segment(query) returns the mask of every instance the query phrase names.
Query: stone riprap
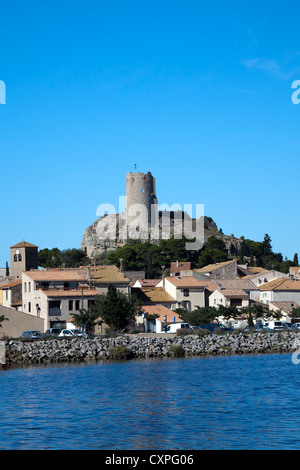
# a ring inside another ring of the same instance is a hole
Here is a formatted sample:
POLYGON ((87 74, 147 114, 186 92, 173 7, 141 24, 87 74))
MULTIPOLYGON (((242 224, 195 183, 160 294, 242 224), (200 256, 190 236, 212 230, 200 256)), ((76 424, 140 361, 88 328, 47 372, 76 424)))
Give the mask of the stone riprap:
POLYGON ((47 340, 23 341, 13 340, 7 342, 6 349, 6 365, 22 365, 48 363, 75 362, 107 360, 123 358, 154 358, 173 357, 177 355, 190 356, 201 356, 243 354, 284 353, 300 351, 300 334, 291 332, 269 332, 267 333, 216 335, 211 334, 203 337, 199 337, 195 335, 170 337, 154 337, 126 335, 115 338, 105 338, 97 337, 92 339, 76 338, 72 339, 60 338, 47 340))

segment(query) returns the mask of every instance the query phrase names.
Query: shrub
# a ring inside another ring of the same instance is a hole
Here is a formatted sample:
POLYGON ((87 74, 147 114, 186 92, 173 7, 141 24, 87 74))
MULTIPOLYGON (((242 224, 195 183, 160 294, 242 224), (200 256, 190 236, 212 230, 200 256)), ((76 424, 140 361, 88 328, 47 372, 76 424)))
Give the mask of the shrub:
POLYGON ((178 336, 182 336, 189 335, 193 334, 190 329, 182 328, 178 329, 177 328, 176 335, 178 336))
POLYGON ((185 353, 184 350, 181 345, 172 345, 170 348, 170 353, 174 355, 176 357, 183 357, 185 353))
POLYGON ((122 359, 123 358, 127 358, 131 356, 131 351, 127 348, 123 346, 117 346, 109 349, 109 351, 110 355, 114 358, 122 359))

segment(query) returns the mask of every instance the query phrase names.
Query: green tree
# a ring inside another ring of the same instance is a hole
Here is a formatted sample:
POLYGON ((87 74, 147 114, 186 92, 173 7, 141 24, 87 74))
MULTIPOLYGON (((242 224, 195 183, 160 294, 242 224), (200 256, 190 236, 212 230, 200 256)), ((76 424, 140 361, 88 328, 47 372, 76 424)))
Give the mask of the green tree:
POLYGON ((63 262, 63 257, 61 251, 57 248, 50 249, 46 248, 38 251, 38 260, 39 266, 43 267, 44 268, 57 268, 62 266, 63 262))
POLYGON ((298 258, 298 254, 296 253, 295 253, 293 261, 294 265, 295 266, 299 266, 298 258))
POLYGON ((210 323, 216 320, 216 319, 220 314, 218 309, 214 307, 205 306, 207 307, 201 307, 197 306, 194 310, 190 312, 182 310, 177 309, 176 311, 180 316, 183 321, 192 325, 199 326, 206 323, 210 323))
POLYGON ((9 321, 9 319, 4 316, 6 315, 0 315, 0 328, 2 328, 2 323, 5 321, 9 321))
POLYGON ((130 324, 134 322, 136 317, 140 312, 140 307, 137 301, 133 296, 125 294, 117 290, 115 286, 109 283, 107 292, 95 297, 95 302, 91 310, 95 316, 99 317, 109 326, 119 331, 125 329, 130 324))
POLYGON ((291 314, 291 318, 295 319, 296 318, 300 318, 300 307, 294 307, 292 310, 291 314))
POLYGON ((200 268, 205 266, 209 264, 213 264, 219 262, 228 261, 228 251, 224 242, 224 241, 214 236, 211 236, 204 245, 199 254, 197 265, 200 268))
POLYGON ((75 268, 84 265, 90 264, 90 259, 86 256, 85 252, 80 249, 73 248, 62 250, 62 251, 57 248, 50 249, 46 248, 38 251, 38 258, 39 266, 46 268, 58 268, 64 266, 67 268, 75 268))
POLYGON ((78 328, 83 330, 85 328, 90 331, 95 324, 95 322, 98 318, 98 314, 95 310, 94 312, 93 310, 89 311, 85 309, 81 309, 80 308, 79 313, 76 313, 72 314, 73 319, 75 324, 78 328))
POLYGON ((63 262, 66 268, 74 268, 90 264, 91 260, 88 258, 83 250, 75 248, 69 248, 71 249, 66 249, 61 252, 63 262))

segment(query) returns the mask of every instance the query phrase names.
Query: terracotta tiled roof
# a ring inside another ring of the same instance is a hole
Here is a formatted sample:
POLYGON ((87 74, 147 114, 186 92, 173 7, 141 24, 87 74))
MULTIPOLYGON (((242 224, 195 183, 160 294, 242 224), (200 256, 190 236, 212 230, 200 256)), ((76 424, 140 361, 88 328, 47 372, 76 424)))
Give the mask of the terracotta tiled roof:
POLYGON ((25 271, 24 274, 30 278, 35 281, 45 281, 43 282, 58 281, 87 281, 87 278, 85 270, 67 269, 62 269, 60 270, 37 270, 25 271))
POLYGON ((23 241, 19 243, 10 247, 11 249, 13 248, 30 247, 38 248, 38 246, 32 244, 25 241, 23 241))
POLYGON ((294 280, 284 279, 280 278, 282 279, 276 279, 269 282, 257 288, 261 291, 281 290, 279 291, 299 291, 300 289, 300 280, 294 280))
POLYGON ((148 288, 132 288, 132 294, 135 294, 139 300, 146 303, 150 302, 159 303, 163 302, 167 303, 172 302, 176 302, 176 300, 163 289, 159 287, 150 287, 148 288))
POLYGON ((299 304, 295 303, 297 302, 285 301, 270 301, 269 306, 270 310, 272 310, 272 306, 274 306, 281 310, 282 311, 289 314, 290 313, 291 313, 294 308, 299 308, 299 304))
POLYGON ((0 286, 0 289, 6 289, 17 285, 22 284, 22 280, 17 280, 19 281, 14 281, 0 286))
POLYGON ((267 269, 260 267, 247 267, 247 270, 252 273, 256 273, 254 274, 260 273, 265 271, 269 271, 267 269))
POLYGON ((300 267, 298 266, 294 267, 296 266, 292 267, 290 267, 290 272, 292 272, 298 274, 300 271, 300 267))
POLYGON ((158 320, 160 321, 164 321, 164 316, 167 316, 167 322, 174 322, 174 318, 175 318, 175 322, 182 322, 183 320, 179 317, 178 313, 174 312, 171 310, 162 305, 143 305, 142 308, 143 312, 153 316, 155 314, 159 315, 158 320))
POLYGON ((171 262, 170 267, 170 273, 175 273, 186 270, 190 270, 191 268, 191 263, 189 262, 171 262))
POLYGON ((90 267, 83 267, 88 275, 88 271, 90 274, 90 279, 98 283, 110 283, 116 282, 130 284, 130 279, 126 277, 118 267, 114 265, 110 265, 94 266, 91 265, 90 267))
POLYGON ((234 260, 230 260, 224 262, 212 264, 206 266, 202 268, 196 269, 194 270, 197 272, 203 273, 204 272, 209 272, 214 271, 220 268, 231 264, 237 262, 234 260))
POLYGON ((240 289, 231 290, 227 289, 222 289, 224 290, 220 290, 220 293, 226 297, 229 298, 241 298, 248 299, 249 297, 247 293, 246 295, 246 292, 240 289))
POLYGON ((243 279, 225 280, 220 280, 216 281, 219 286, 225 289, 229 289, 233 290, 237 289, 248 290, 257 290, 258 288, 249 279, 241 278, 243 279))
POLYGON ((217 289, 218 287, 219 286, 212 281, 208 280, 199 280, 195 278, 192 276, 184 276, 180 277, 170 276, 165 278, 168 281, 178 288, 198 288, 196 287, 203 289, 207 288, 208 290, 213 291, 217 289))
POLYGON ((160 281, 161 283, 161 279, 138 279, 138 281, 141 285, 143 287, 151 287, 156 286, 160 281))

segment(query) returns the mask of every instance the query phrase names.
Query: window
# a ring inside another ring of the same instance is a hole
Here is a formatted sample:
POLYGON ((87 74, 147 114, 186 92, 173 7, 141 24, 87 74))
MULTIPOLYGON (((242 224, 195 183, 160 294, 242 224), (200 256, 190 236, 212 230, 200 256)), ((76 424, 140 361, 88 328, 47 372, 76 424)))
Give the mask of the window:
POLYGON ((22 261, 22 256, 20 253, 18 256, 18 261, 22 261))
POLYGON ((8 290, 6 290, 6 300, 8 300, 8 290))
POLYGON ((25 281, 24 286, 24 292, 27 293, 27 284, 25 281))
POLYGON ((80 308, 80 302, 81 301, 77 300, 75 302, 75 309, 77 312, 80 308))
POLYGON ((14 258, 14 262, 17 262, 18 261, 17 256, 15 253, 14 258))
POLYGON ((189 296, 189 289, 184 289, 183 291, 183 295, 186 297, 189 296))
POLYGON ((30 314, 31 310, 31 302, 28 302, 28 311, 30 314))
POLYGON ((29 282, 28 285, 28 292, 31 292, 31 282, 29 282))
POLYGON ((69 311, 73 311, 73 300, 69 300, 69 311))

